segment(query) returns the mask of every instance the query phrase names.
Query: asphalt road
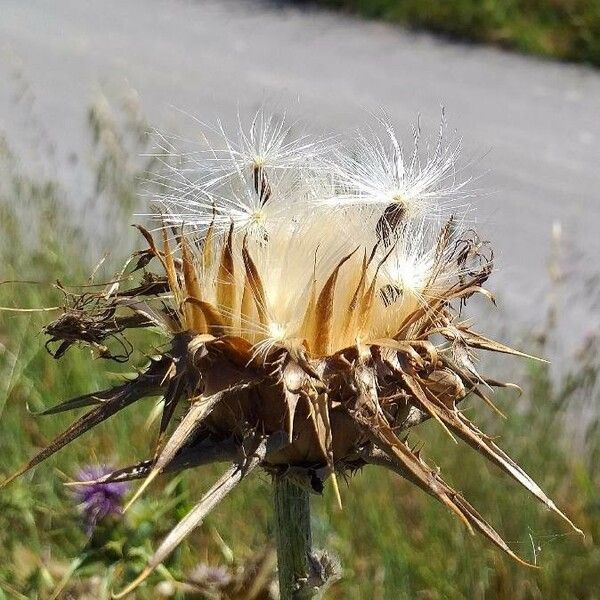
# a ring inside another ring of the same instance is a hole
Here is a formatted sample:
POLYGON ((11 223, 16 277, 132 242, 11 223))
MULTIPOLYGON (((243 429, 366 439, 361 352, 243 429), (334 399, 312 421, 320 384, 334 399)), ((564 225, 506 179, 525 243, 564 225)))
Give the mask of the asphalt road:
POLYGON ((315 130, 351 130, 369 121, 368 113, 384 108, 404 132, 421 112, 424 127, 435 133, 442 104, 446 107, 449 123, 462 135, 471 172, 479 178, 478 218, 484 231, 496 246, 499 271, 491 283, 501 299, 499 321, 535 326, 543 321, 548 293, 548 257, 552 224, 560 221, 564 240, 564 268, 567 279, 558 292, 563 333, 571 339, 587 334, 598 324, 598 312, 590 312, 585 280, 597 272, 600 243, 600 71, 524 57, 486 48, 451 43, 400 29, 330 13, 252 1, 108 0, 85 2, 78 0, 0 0, 0 125, 15 146, 23 145, 29 129, 12 102, 8 83, 17 63, 35 94, 35 112, 57 149, 57 160, 69 177, 68 155, 82 147, 86 138, 85 111, 99 88, 123 84, 133 87, 151 124, 181 132, 191 125, 172 105, 211 121, 217 114, 227 121, 254 110, 263 102, 286 108, 289 115, 310 121, 315 130))

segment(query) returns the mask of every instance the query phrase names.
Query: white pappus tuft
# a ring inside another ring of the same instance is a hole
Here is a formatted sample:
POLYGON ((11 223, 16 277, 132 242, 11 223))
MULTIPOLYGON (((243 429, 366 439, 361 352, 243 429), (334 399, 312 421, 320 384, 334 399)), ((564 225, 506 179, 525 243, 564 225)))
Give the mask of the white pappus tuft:
POLYGON ((298 201, 315 194, 315 182, 321 180, 322 166, 321 158, 329 148, 329 143, 323 140, 312 140, 307 135, 293 136, 296 124, 287 125, 283 115, 279 120, 258 110, 246 131, 239 116, 237 134, 233 137, 229 137, 220 121, 215 127, 204 126, 203 136, 209 147, 185 155, 174 151, 173 145, 163 135, 159 141, 161 149, 183 160, 186 164, 178 168, 168 165, 170 185, 165 185, 164 192, 155 202, 162 221, 171 225, 185 224, 202 232, 213 226, 217 232, 227 231, 232 223, 235 230, 248 232, 258 238, 267 236, 268 232, 291 217, 299 218, 307 210, 306 202, 298 201), (217 139, 209 144, 208 137, 217 139), (173 185, 173 174, 178 184, 173 185))
POLYGON ((457 209, 456 202, 469 196, 465 189, 471 178, 459 179, 457 163, 461 150, 461 140, 447 140, 447 125, 443 111, 436 143, 432 148, 422 137, 420 121, 413 127, 413 147, 409 154, 405 152, 392 126, 388 121, 379 120, 385 131, 383 139, 374 133, 369 136, 360 135, 357 144, 336 154, 331 163, 336 193, 329 198, 324 199, 324 204, 332 207, 349 206, 368 206, 381 210, 393 207, 410 217, 424 216, 437 219, 457 209))

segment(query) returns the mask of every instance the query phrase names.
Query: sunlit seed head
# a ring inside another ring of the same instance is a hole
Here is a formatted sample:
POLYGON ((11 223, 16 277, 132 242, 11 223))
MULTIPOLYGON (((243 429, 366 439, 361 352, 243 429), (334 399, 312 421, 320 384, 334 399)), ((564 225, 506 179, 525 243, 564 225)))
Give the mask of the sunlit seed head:
MULTIPOLYGON (((464 231, 456 215, 439 224, 440 203, 456 198, 457 185, 443 183, 454 171, 455 152, 440 145, 423 162, 419 156, 417 128, 413 155, 406 159, 392 129, 387 125, 389 148, 379 141, 366 149, 363 161, 334 156, 324 177, 309 170, 313 150, 291 145, 299 163, 283 161, 281 129, 268 136, 269 126, 254 128, 238 147, 228 141, 224 160, 214 151, 215 162, 197 178, 185 169, 163 200, 163 244, 141 226, 148 249, 131 254, 120 274, 103 289, 74 291, 61 317, 45 328, 56 359, 74 342, 84 342, 106 359, 105 339, 121 343, 127 358, 135 350, 121 334, 127 327, 158 327, 172 342, 135 377, 92 395, 99 402, 3 483, 2 487, 119 410, 144 397, 164 396, 159 436, 153 458, 102 476, 97 473, 77 491, 88 527, 104 516, 120 514, 124 479, 146 478, 132 502, 160 472, 181 470, 222 456, 223 447, 234 460, 225 474, 163 542, 139 577, 114 598, 124 598, 161 563, 219 500, 256 466, 262 466, 279 481, 291 473, 317 489, 327 476, 355 471, 358 464, 383 464, 406 476, 457 514, 470 529, 480 531, 512 557, 518 558, 487 522, 421 458, 420 450, 409 444, 404 430, 432 416, 449 435, 463 438, 571 524, 521 468, 460 412, 457 404, 472 393, 493 407, 483 388, 512 386, 479 376, 475 364, 478 349, 526 356, 472 330, 461 314, 465 301, 477 292, 490 297, 483 286, 491 273, 493 253, 474 231, 464 231), (319 188, 335 210, 320 211, 306 201, 319 188), (189 220, 198 230, 174 230, 168 225, 189 220), (188 409, 177 426, 173 420, 184 406, 188 409), (257 241, 254 230, 266 232, 257 241)), ((43 411, 52 415, 90 403, 88 394, 43 411)))

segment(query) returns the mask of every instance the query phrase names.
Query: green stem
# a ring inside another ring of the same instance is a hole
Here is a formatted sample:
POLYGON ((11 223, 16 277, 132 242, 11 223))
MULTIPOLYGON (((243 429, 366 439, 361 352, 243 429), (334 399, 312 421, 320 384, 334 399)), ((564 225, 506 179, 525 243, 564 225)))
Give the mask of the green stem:
POLYGON ((280 600, 294 600, 311 598, 314 594, 310 591, 310 557, 312 549, 312 541, 310 521, 310 501, 309 492, 286 477, 275 477, 273 485, 274 489, 274 502, 275 526, 280 594, 280 600))

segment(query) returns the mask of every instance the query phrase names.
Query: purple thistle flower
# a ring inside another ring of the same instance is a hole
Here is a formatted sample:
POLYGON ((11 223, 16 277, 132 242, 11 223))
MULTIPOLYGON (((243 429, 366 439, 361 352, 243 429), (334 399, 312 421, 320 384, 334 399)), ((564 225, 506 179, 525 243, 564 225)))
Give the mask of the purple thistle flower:
POLYGON ((189 576, 190 580, 195 584, 219 589, 225 588, 232 581, 232 575, 230 571, 227 567, 218 565, 216 566, 212 566, 205 563, 201 563, 195 567, 189 576))
POLYGON ((128 489, 128 484, 124 482, 93 483, 113 470, 107 465, 90 465, 80 470, 77 475, 77 481, 88 481, 92 483, 76 486, 74 495, 83 517, 86 533, 91 535, 99 522, 109 516, 122 514, 123 498, 128 489))

